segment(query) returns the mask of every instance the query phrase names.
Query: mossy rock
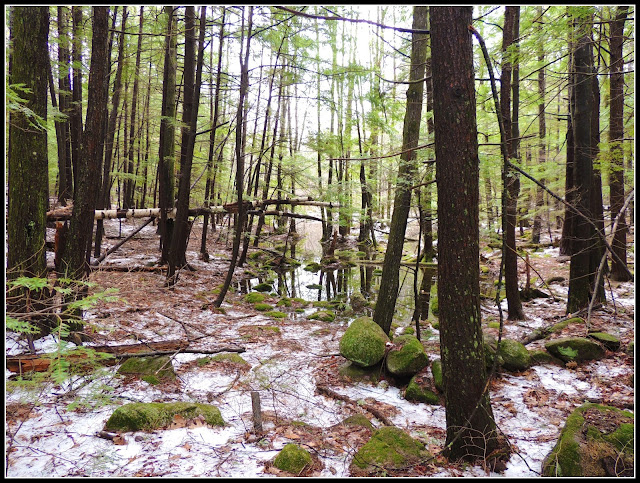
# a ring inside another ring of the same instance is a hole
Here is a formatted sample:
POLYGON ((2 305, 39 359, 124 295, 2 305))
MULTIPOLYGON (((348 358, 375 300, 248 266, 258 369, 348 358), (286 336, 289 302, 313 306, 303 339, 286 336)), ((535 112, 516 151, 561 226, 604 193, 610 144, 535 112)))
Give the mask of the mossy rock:
POLYGON ((176 403, 130 403, 117 408, 105 424, 105 429, 111 431, 149 431, 169 426, 174 420, 174 416, 179 415, 188 420, 198 417, 202 417, 206 423, 212 426, 224 426, 225 423, 218 408, 212 405, 186 402, 178 402, 176 403))
POLYGON ((380 376, 382 371, 382 367, 381 363, 376 364, 368 367, 364 367, 357 365, 350 361, 348 361, 338 369, 338 373, 343 379, 347 379, 349 381, 359 381, 357 382, 366 381, 376 383, 380 380, 380 376))
POLYGON ((430 453, 425 449, 424 445, 399 428, 388 426, 374 431, 369 441, 358 450, 354 456, 350 467, 351 475, 356 476, 363 476, 371 474, 379 474, 383 475, 385 471, 405 468, 431 457, 430 453))
POLYGON ((341 355, 357 365, 364 367, 372 366, 381 361, 385 353, 386 343, 389 342, 389 338, 382 328, 369 317, 359 317, 352 322, 345 332, 340 341, 339 346, 341 355))
POLYGON ((272 284, 264 282, 260 283, 254 287, 253 288, 255 291, 260 292, 270 292, 273 288, 272 284))
POLYGON ((227 353, 223 354, 219 354, 212 356, 203 357, 196 360, 199 367, 202 367, 211 362, 218 362, 235 364, 240 365, 244 365, 248 366, 250 364, 245 360, 237 353, 227 353))
POLYGON ((437 390, 444 393, 443 379, 442 372, 442 363, 441 359, 437 359, 432 362, 431 366, 431 370, 434 384, 437 390))
POLYGON ((567 419, 556 445, 544 460, 542 466, 542 476, 577 477, 634 476, 634 414, 617 408, 592 403, 588 403, 575 409, 567 419))
POLYGON ((575 324, 585 324, 585 320, 580 317, 571 317, 573 318, 566 319, 559 322, 551 327, 550 332, 554 333, 558 333, 570 325, 575 324))
POLYGON ((588 334, 588 337, 596 340, 602 344, 606 349, 616 353, 620 348, 621 344, 620 339, 610 334, 602 332, 596 332, 588 334))
POLYGON ((341 424, 345 426, 357 426, 362 427, 373 430, 374 426, 368 418, 362 414, 355 414, 344 419, 341 424))
POLYGON ((254 305, 254 309, 258 311, 265 312, 273 309, 274 308, 271 304, 265 303, 257 303, 255 304, 254 305))
POLYGON ((435 387, 432 386, 433 383, 429 380, 427 374, 418 374, 411 379, 405 391, 404 396, 406 400, 424 403, 434 405, 440 403, 440 398, 434 391, 435 387))
POLYGON ((318 272, 322 267, 319 263, 315 262, 310 262, 312 263, 307 264, 304 268, 305 271, 314 272, 318 272))
POLYGON ((286 318, 287 314, 283 312, 279 311, 269 311, 264 314, 266 315, 273 318, 280 319, 286 318))
POLYGON ((176 375, 174 371, 170 356, 139 357, 130 357, 124 361, 118 370, 118 373, 136 375, 149 384, 156 385, 168 380, 172 381, 176 379, 176 375))
POLYGON ((315 312, 309 316, 309 319, 315 320, 319 320, 325 322, 332 322, 336 319, 336 314, 334 312, 327 310, 320 310, 315 312))
POLYGON ((307 468, 311 467, 313 462, 312 458, 309 452, 293 443, 287 443, 274 459, 273 465, 277 468, 295 475, 299 475, 307 468))
POLYGON ((501 354, 497 352, 497 340, 496 338, 492 336, 485 333, 483 336, 483 340, 485 359, 485 366, 489 369, 493 364, 494 359, 497 353, 498 361, 498 367, 502 366, 504 362, 501 354))
POLYGON ((414 335, 401 335, 392 340, 395 347, 389 351, 386 360, 386 366, 390 373, 396 376, 405 377, 409 377, 414 375, 428 365, 429 359, 421 342, 414 335))
POLYGON ((528 369, 530 365, 530 355, 525 346, 521 343, 512 339, 503 339, 500 343, 500 349, 499 353, 502 358, 502 367, 510 371, 520 371, 528 369))
POLYGON ((605 352, 601 344, 591 339, 579 337, 569 337, 552 340, 546 343, 545 346, 546 350, 554 356, 566 362, 571 361, 575 361, 596 360, 600 359, 604 356, 605 352))
POLYGON ((251 292, 247 294, 246 294, 244 298, 245 302, 253 304, 254 303, 260 303, 264 301, 267 297, 267 295, 263 293, 257 292, 251 292))
POLYGON ((370 302, 366 299, 362 293, 358 292, 353 292, 350 297, 350 304, 354 311, 354 312, 359 313, 363 312, 366 308, 370 306, 370 302))
POLYGON ((284 297, 276 303, 276 306, 279 307, 287 307, 287 308, 292 306, 292 302, 290 298, 284 297))

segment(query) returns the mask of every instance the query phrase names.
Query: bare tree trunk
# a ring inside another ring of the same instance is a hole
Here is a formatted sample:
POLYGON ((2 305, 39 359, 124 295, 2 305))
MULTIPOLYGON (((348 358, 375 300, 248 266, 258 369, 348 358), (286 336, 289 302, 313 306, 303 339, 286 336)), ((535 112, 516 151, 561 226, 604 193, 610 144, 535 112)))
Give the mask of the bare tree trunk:
MULTIPOLYGON (((399 284, 399 270, 405 238, 407 221, 411 203, 412 192, 411 187, 417 170, 415 149, 418 145, 424 90, 424 82, 411 82, 424 78, 427 52, 427 40, 426 35, 413 33, 412 38, 411 67, 409 77, 410 84, 407 90, 407 100, 403 134, 403 147, 398 170, 396 192, 393 211, 378 298, 373 317, 374 321, 388 334, 390 330, 393 317, 399 284)), ((425 29, 427 25, 427 7, 414 7, 413 29, 425 29)))

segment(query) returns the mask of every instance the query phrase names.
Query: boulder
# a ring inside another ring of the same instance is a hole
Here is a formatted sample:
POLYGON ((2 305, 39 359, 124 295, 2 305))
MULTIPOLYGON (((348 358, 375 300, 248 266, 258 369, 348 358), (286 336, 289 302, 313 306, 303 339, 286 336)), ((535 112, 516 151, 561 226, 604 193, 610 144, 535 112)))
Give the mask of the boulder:
POLYGON ((613 352, 617 352, 620 348, 621 344, 620 339, 610 334, 603 332, 596 332, 588 334, 588 338, 592 338, 599 342, 608 350, 613 352))
POLYGON ((442 363, 441 359, 437 359, 432 362, 431 366, 431 370, 434 384, 436 388, 439 392, 443 392, 444 390, 442 372, 442 363))
POLYGON ((381 361, 385 354, 386 344, 389 340, 387 334, 369 317, 361 317, 354 320, 345 332, 341 339, 339 344, 340 354, 357 365, 363 367, 369 367, 374 365, 381 361))
POLYGON ((421 342, 415 336, 406 334, 396 337, 393 341, 393 347, 389 352, 386 359, 386 367, 391 374, 402 377, 411 377, 428 365, 429 359, 421 342))
POLYGON ((587 360, 601 359, 604 356, 605 352, 601 344, 592 339, 577 337, 568 337, 553 340, 546 343, 545 346, 546 350, 554 356, 566 362, 573 361, 577 362, 587 360))
POLYGON ((440 404, 440 397, 435 393, 436 389, 434 384, 427 372, 423 371, 411 378, 404 395, 406 400, 428 404, 440 404))
POLYGON ((212 405, 186 402, 178 402, 176 403, 130 403, 117 408, 105 424, 105 430, 114 431, 148 431, 167 427, 174 422, 177 414, 186 420, 193 419, 200 417, 208 424, 212 426, 224 426, 224 421, 218 408, 212 405))
POLYGON ((364 381, 376 383, 380 380, 382 369, 382 364, 378 363, 372 366, 366 367, 362 367, 348 360, 346 363, 339 367, 338 372, 341 377, 349 381, 364 381))
POLYGON ((424 445, 397 427, 387 426, 374 431, 369 441, 358 450, 353 458, 350 468, 351 476, 362 476, 372 474, 385 474, 387 470, 401 469, 431 457, 424 445))
POLYGON ((634 476, 634 417, 633 413, 608 406, 588 403, 577 408, 567 419, 556 444, 550 453, 544 460, 542 466, 543 476, 558 477, 589 477, 634 476))
POLYGON ((118 373, 123 374, 135 375, 146 382, 152 385, 156 385, 168 380, 172 381, 177 379, 172 365, 170 356, 150 356, 148 357, 131 357, 124 361, 118 370, 118 373))
POLYGON ((531 363, 529 352, 523 344, 515 340, 509 339, 503 339, 500 343, 500 348, 499 353, 502 358, 502 367, 509 371, 520 371, 528 369, 531 363))
POLYGON ((274 459, 273 465, 279 469, 293 474, 298 475, 306 469, 311 467, 313 462, 312 458, 309 452, 295 444, 291 443, 287 443, 274 459))
POLYGON ((345 426, 350 426, 363 427, 372 430, 375 428, 368 418, 362 414, 355 414, 344 419, 341 424, 345 426))

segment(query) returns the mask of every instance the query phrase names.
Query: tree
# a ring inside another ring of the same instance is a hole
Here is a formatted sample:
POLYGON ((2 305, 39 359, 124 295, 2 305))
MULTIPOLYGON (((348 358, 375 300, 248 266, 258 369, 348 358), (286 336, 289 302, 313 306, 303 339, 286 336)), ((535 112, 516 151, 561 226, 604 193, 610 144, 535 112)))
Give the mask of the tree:
MULTIPOLYGON (((505 11, 502 51, 503 55, 500 89, 500 103, 504 128, 504 138, 502 142, 506 147, 508 158, 512 160, 518 159, 518 130, 517 115, 511 117, 511 100, 512 89, 516 89, 515 70, 514 66, 518 61, 514 59, 513 48, 516 42, 519 22, 519 6, 506 6, 505 11)), ((505 253, 505 287, 508 306, 508 319, 513 320, 520 320, 525 319, 519 294, 518 279, 518 274, 515 230, 516 226, 517 202, 520 189, 519 174, 509 167, 505 169, 504 189, 506 193, 503 220, 503 230, 505 253)), ((518 98, 513 97, 513 111, 517 113, 518 98)))
POLYGON ((594 226, 584 218, 592 218, 591 194, 593 182, 592 120, 594 96, 591 78, 594 69, 592 47, 591 24, 589 16, 579 11, 574 18, 575 39, 574 50, 574 82, 572 92, 571 112, 574 146, 574 198, 575 208, 583 214, 574 218, 570 270, 569 292, 566 312, 572 313, 588 306, 591 292, 590 280, 594 277, 591 271, 591 253, 594 247, 595 233, 594 226))
MULTIPOLYGON (((407 99, 403 135, 403 146, 398 170, 396 191, 394 201, 394 205, 378 298, 373 317, 374 321, 388 334, 390 331, 399 284, 399 269, 405 237, 407 221, 411 203, 412 189, 417 169, 415 149, 418 145, 420 130, 424 89, 424 82, 415 82, 424 78, 427 53, 427 34, 413 33, 412 38, 411 63, 409 78, 410 83, 406 93, 407 99)), ((413 29, 426 29, 427 23, 427 7, 414 7, 413 29)))
POLYGON ((447 432, 446 444, 450 457, 472 459, 490 454, 498 445, 496 427, 490 402, 485 365, 481 324, 479 280, 479 168, 472 44, 469 28, 472 22, 472 7, 431 7, 432 63, 437 190, 438 198, 438 219, 448 221, 438 224, 438 290, 440 333, 440 348, 443 371, 447 432))
MULTIPOLYGON (((624 153, 622 145, 624 136, 624 63, 623 58, 624 26, 628 11, 628 6, 619 6, 616 11, 616 15, 611 25, 611 31, 609 40, 610 60, 610 106, 609 137, 611 157, 609 175, 612 223, 616 219, 624 203, 625 194, 624 183, 624 153)), ((612 247, 616 255, 612 260, 610 277, 614 280, 621 281, 627 281, 631 279, 628 270, 626 270, 626 236, 627 230, 626 215, 622 214, 612 242, 612 247)))
POLYGON ((45 127, 47 115, 49 8, 16 6, 11 9, 10 30, 9 84, 24 101, 19 108, 9 111, 8 175, 7 264, 7 278, 12 279, 20 276, 35 277, 46 277, 45 236, 46 214, 48 207, 48 168, 47 131, 45 127))
POLYGON ((94 215, 100 183, 100 171, 104 142, 102 134, 107 112, 105 93, 109 70, 108 47, 108 7, 93 7, 91 61, 89 75, 87 112, 84 130, 82 134, 83 142, 79 153, 77 183, 75 187, 73 212, 65 242, 59 273, 66 278, 80 280, 88 276, 90 246, 92 238, 94 215))

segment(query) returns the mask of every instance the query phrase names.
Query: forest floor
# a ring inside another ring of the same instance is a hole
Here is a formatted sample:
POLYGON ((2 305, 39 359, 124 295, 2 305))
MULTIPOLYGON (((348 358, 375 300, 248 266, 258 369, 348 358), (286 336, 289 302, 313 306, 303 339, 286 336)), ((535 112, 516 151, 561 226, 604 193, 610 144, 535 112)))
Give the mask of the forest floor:
MULTIPOLYGON (((339 315, 332 323, 308 318, 316 309, 309 303, 296 302, 290 307, 278 307, 287 317, 273 318, 245 303, 238 283, 227 296, 220 312, 208 306, 225 277, 231 250, 214 234, 209 237, 210 262, 198 259, 200 226, 195 224, 186 257, 196 270, 181 272, 176 287, 166 289, 162 271, 114 271, 114 267, 149 267, 158 260, 158 241, 154 226, 148 226, 105 261, 90 277, 99 289, 118 288, 118 300, 103 300, 85 313, 85 322, 92 332, 92 345, 111 345, 176 340, 190 340, 189 349, 210 350, 226 346, 241 347, 245 363, 202 360, 203 355, 178 353, 171 359, 178 379, 156 385, 116 373, 117 365, 91 375, 77 375, 63 382, 15 383, 15 374, 6 370, 5 385, 6 423, 6 477, 130 477, 149 476, 249 478, 284 474, 270 464, 282 446, 292 441, 310 450, 321 464, 310 476, 347 477, 353 453, 370 437, 369 429, 353 430, 340 424, 346 417, 361 412, 377 426, 382 425, 365 407, 374 406, 395 424, 423 442, 436 457, 393 476, 474 476, 539 477, 542 461, 554 445, 568 414, 588 400, 634 410, 634 357, 625 350, 634 338, 634 282, 606 284, 608 304, 594 311, 590 325, 620 337, 623 348, 597 361, 565 366, 539 365, 518 373, 501 372, 491 383, 491 401, 496 421, 515 451, 503 472, 496 474, 481 466, 452 463, 438 455, 445 442, 445 408, 405 401, 402 390, 384 377, 377 383, 346 381, 338 372, 346 360, 339 355, 338 343, 351 318, 339 315), (107 440, 97 436, 117 406, 130 402, 194 401, 217 405, 226 423, 221 429, 179 421, 170 428, 147 432, 122 433, 121 438, 107 440), (264 435, 255 435, 252 425, 251 391, 260 393, 264 422, 264 435), (318 386, 327 387, 355 404, 318 392, 318 386)), ((524 304, 526 321, 505 321, 504 336, 517 339, 565 318, 569 262, 559 262, 557 247, 530 253, 530 262, 542 279, 560 275, 566 280, 550 285, 556 298, 540 298, 524 304)), ((107 222, 107 247, 142 221, 107 222)), ((425 322, 422 339, 431 359, 438 358, 438 331, 425 322)), ((27 353, 25 341, 6 333, 6 355, 27 353)), ((498 251, 483 247, 483 263, 497 275, 500 261, 498 251)), ((484 323, 499 319, 496 304, 485 300, 482 304, 484 323)), ((55 351, 57 340, 51 336, 35 342, 39 352, 55 351)), ((585 325, 575 323, 554 336, 585 335, 585 325)), ((541 348, 544 341, 529 343, 528 349, 541 348)), ((273 296, 265 300, 273 305, 280 299, 273 296)), ((238 269, 235 277, 241 278, 244 270, 238 269)))

